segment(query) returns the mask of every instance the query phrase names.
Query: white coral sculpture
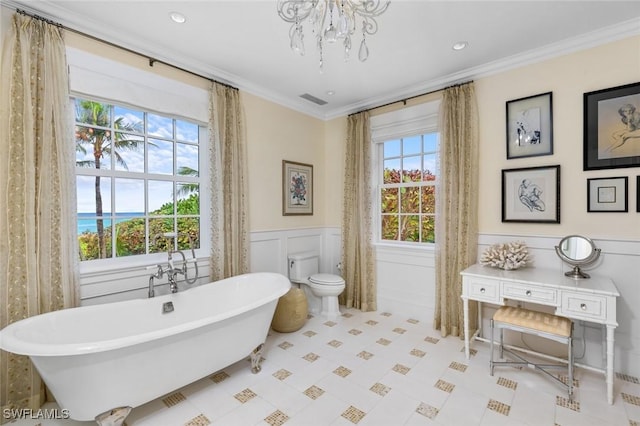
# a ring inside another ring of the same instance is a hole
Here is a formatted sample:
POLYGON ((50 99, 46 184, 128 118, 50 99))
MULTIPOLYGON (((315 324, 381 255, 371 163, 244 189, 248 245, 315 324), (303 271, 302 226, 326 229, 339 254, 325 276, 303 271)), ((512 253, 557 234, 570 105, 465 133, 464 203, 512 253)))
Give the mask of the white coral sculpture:
POLYGON ((518 269, 525 266, 530 260, 527 245, 523 242, 518 241, 514 242, 495 244, 487 248, 483 253, 480 260, 481 265, 499 268, 506 270, 511 270, 518 269))

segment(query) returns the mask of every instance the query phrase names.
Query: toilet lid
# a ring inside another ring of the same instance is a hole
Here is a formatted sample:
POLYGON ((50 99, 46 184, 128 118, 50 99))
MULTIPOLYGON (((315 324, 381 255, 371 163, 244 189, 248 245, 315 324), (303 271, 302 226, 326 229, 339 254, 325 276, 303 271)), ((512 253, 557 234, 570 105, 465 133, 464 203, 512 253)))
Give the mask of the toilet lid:
POLYGON ((339 276, 331 274, 319 273, 321 274, 315 274, 308 278, 311 283, 323 285, 344 285, 344 280, 339 276))

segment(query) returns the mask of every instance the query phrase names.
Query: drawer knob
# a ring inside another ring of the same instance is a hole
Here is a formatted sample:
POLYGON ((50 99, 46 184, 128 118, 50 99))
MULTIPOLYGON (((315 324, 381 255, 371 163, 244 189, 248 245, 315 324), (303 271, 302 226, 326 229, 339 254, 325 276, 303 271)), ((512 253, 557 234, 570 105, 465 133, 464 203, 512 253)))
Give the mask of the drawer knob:
POLYGON ((581 303, 580 306, 580 307, 582 310, 586 310, 587 309, 587 305, 585 303, 581 303))
POLYGON ((482 293, 485 293, 486 291, 484 287, 480 289, 481 294, 482 293))
POLYGON ((525 294, 527 295, 525 296, 531 296, 531 294, 532 294, 530 290, 527 290, 525 294))

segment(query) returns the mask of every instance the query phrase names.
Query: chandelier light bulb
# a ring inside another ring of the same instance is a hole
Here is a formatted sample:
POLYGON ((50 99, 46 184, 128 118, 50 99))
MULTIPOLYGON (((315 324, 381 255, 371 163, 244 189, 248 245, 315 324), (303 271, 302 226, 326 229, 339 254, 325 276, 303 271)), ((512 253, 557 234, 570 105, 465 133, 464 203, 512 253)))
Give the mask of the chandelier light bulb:
POLYGON ((277 13, 284 21, 292 24, 289 32, 291 49, 300 55, 304 55, 303 32, 305 23, 315 40, 319 56, 319 66, 322 73, 324 67, 323 48, 325 44, 337 44, 338 39, 342 41, 345 62, 349 59, 352 43, 351 37, 359 30, 362 34, 362 39, 358 53, 358 59, 363 62, 369 58, 369 49, 366 42, 366 36, 377 34, 378 26, 376 19, 387 10, 391 0, 277 0, 277 13), (357 27, 360 22, 362 27, 357 27))

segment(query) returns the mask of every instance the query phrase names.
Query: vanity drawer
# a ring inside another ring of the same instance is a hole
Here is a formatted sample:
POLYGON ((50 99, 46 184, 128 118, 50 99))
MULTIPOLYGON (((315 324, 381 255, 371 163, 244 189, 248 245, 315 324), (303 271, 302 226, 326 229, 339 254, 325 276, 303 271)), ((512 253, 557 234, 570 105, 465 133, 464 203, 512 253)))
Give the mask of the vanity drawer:
POLYGON ((580 317, 587 319, 605 320, 607 316, 606 308, 607 304, 606 297, 595 295, 579 295, 572 293, 563 292, 561 296, 562 300, 561 306, 558 314, 569 316, 573 318, 580 317))
POLYGON ((525 301, 548 305, 557 306, 558 302, 557 290, 534 285, 508 282, 503 282, 502 296, 506 299, 525 301))
POLYGON ((475 277, 465 277, 466 285, 467 285, 468 297, 473 300, 499 303, 500 298, 499 291, 499 281, 491 280, 487 280, 475 277))

